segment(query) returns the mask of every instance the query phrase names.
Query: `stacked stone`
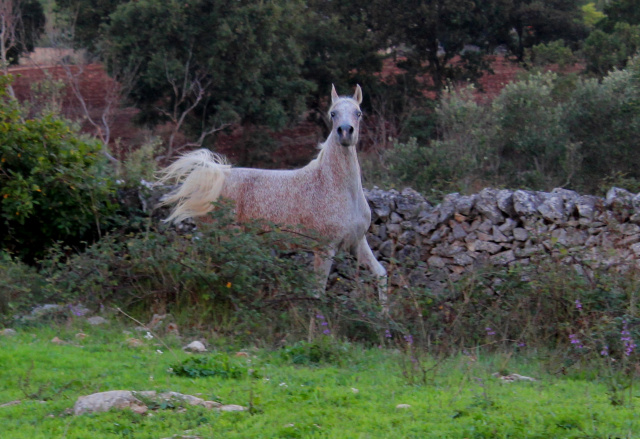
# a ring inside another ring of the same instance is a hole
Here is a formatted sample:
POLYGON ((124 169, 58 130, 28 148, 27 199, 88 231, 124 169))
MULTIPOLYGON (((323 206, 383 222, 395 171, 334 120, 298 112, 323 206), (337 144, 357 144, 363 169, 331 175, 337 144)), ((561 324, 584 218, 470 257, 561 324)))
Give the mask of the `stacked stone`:
POLYGON ((486 189, 477 194, 465 196, 455 193, 446 195, 442 203, 434 207, 423 196, 411 189, 385 191, 375 188, 365 192, 372 211, 372 223, 367 238, 376 256, 392 272, 391 283, 442 288, 447 282, 457 280, 466 272, 482 265, 497 265, 528 264, 546 255, 563 255, 567 263, 579 261, 592 267, 600 265, 617 266, 623 269, 634 265, 640 256, 640 194, 634 195, 623 189, 612 188, 605 198, 581 194, 565 189, 555 189, 550 192, 486 189))

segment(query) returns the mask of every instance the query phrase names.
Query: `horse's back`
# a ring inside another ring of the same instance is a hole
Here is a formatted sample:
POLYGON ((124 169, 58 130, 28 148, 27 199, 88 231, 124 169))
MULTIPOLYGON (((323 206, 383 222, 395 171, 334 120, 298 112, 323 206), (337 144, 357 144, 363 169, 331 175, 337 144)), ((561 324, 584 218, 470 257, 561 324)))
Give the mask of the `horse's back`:
POLYGON ((324 235, 335 237, 338 241, 351 240, 351 237, 365 232, 369 225, 370 213, 367 205, 363 207, 361 202, 344 190, 338 190, 333 184, 328 184, 326 176, 317 168, 310 166, 295 170, 265 170, 249 168, 233 168, 226 179, 221 196, 235 201, 237 218, 242 222, 255 217, 281 224, 300 225, 313 229, 324 235))
MULTIPOLYGON (((233 168, 225 180, 221 196, 233 200, 236 205, 236 211, 240 220, 244 220, 252 218, 260 218, 276 222, 291 223, 292 219, 296 219, 304 217, 309 209, 308 202, 308 195, 304 189, 311 176, 307 175, 300 170, 267 170, 248 168, 233 168)), ((295 224, 302 223, 299 219, 295 224)))

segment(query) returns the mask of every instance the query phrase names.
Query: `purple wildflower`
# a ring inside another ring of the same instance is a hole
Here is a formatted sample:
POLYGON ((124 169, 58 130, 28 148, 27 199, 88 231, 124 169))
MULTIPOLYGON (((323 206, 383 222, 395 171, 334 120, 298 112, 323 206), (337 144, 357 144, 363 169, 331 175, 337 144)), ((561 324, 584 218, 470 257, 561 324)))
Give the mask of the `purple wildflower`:
POLYGON ((525 347, 526 345, 526 343, 524 342, 518 342, 517 346, 520 347, 525 347))
POLYGON ((633 351, 637 347, 633 340, 629 331, 626 319, 623 323, 623 329, 621 332, 621 340, 624 344, 625 351, 625 355, 630 356, 633 351))
POLYGON ((328 322, 324 321, 321 323, 321 326, 328 326, 328 322))
POLYGON ((600 350, 600 355, 605 357, 609 355, 609 349, 607 345, 604 345, 601 351, 600 350))
POLYGON ((392 338, 392 337, 391 333, 389 329, 386 329, 385 332, 385 337, 388 338, 392 338))
POLYGON ((570 334, 569 337, 571 344, 575 345, 576 348, 581 349, 584 347, 576 334, 570 334))
POLYGON ((579 299, 576 299, 575 302, 576 309, 580 310, 582 309, 582 305, 579 299))
POLYGON ((413 339, 411 334, 408 334, 403 337, 407 344, 412 345, 413 343, 413 339))
POLYGON ((492 328, 488 327, 485 328, 485 329, 487 333, 487 335, 492 336, 496 334, 496 333, 492 328))
POLYGON ((320 320, 324 320, 326 318, 321 314, 317 314, 315 317, 320 320))
POLYGON ((324 335, 328 335, 332 332, 328 329, 325 329, 323 332, 324 335))
POLYGON ((87 314, 88 310, 80 305, 75 306, 71 304, 68 305, 68 306, 73 314, 78 317, 81 317, 87 314))

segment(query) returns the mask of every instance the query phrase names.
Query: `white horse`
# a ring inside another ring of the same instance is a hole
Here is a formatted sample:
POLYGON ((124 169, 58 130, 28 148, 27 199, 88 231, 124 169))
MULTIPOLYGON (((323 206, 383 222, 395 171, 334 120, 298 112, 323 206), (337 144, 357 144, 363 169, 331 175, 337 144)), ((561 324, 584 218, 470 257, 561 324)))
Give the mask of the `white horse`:
POLYGON ((362 114, 359 106, 362 101, 362 91, 358 84, 353 97, 340 97, 332 86, 330 115, 332 126, 331 134, 322 145, 317 157, 304 167, 296 170, 267 170, 248 168, 232 168, 223 157, 203 149, 186 154, 162 171, 160 182, 177 181, 183 184, 164 200, 162 204, 176 204, 167 221, 178 222, 186 218, 205 215, 213 209, 212 202, 222 197, 235 201, 235 212, 238 222, 258 218, 285 225, 300 225, 314 230, 330 241, 326 252, 315 255, 314 266, 324 292, 335 253, 339 250, 346 250, 355 256, 360 264, 366 267, 377 277, 379 298, 382 304, 386 305, 387 278, 385 269, 375 258, 366 239, 365 234, 370 226, 371 212, 362 190, 361 173, 356 151, 362 114))

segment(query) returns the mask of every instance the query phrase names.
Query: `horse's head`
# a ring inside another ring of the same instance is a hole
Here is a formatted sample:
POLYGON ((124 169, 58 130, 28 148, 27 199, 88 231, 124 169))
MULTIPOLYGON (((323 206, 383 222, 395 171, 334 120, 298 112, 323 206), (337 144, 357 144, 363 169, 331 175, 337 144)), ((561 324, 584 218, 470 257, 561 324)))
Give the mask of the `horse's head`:
POLYGON ((359 104, 362 102, 362 90, 358 84, 353 97, 339 97, 334 86, 332 86, 332 91, 331 95, 332 103, 329 113, 332 123, 332 129, 338 141, 343 147, 355 146, 358 140, 359 126, 362 115, 359 104))

